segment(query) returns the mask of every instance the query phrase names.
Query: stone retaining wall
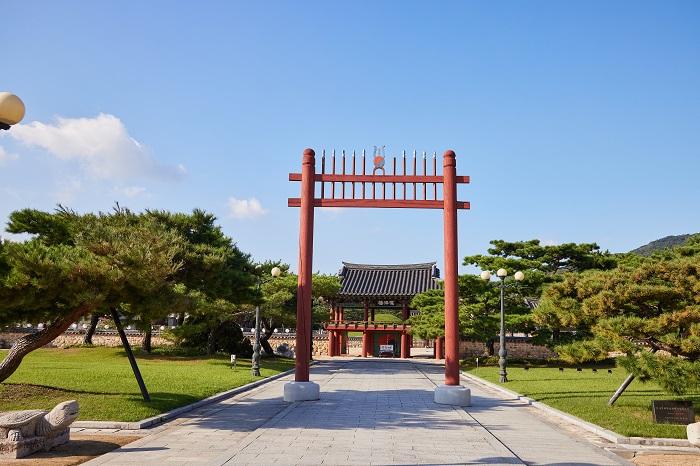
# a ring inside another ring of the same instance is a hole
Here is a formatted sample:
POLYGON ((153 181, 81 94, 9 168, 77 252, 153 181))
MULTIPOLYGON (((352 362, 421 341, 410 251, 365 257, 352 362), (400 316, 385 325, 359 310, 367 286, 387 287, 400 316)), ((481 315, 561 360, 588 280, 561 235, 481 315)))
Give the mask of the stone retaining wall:
MULTIPOLYGON (((59 336, 45 347, 52 347, 65 348, 83 345, 84 332, 75 332, 69 331, 59 336)), ((121 341, 117 332, 96 332, 92 338, 94 346, 117 347, 121 346, 121 341)), ((6 347, 10 347, 14 341, 30 332, 21 333, 17 332, 2 332, 0 335, 0 348, 6 347)), ((142 342, 144 334, 139 332, 127 333, 127 339, 132 346, 140 346, 142 342)), ((151 341, 153 346, 169 346, 174 344, 157 334, 153 334, 151 341)))
MULTIPOLYGON (((555 358, 557 354, 547 347, 532 344, 527 338, 511 337, 506 339, 509 357, 543 359, 555 358)), ((487 347, 483 342, 464 340, 459 344, 459 354, 462 359, 487 356, 487 347)), ((80 332, 68 331, 46 346, 64 348, 82 345, 84 333, 80 332)), ((122 345, 117 332, 97 331, 93 337, 94 346, 118 347, 122 345)), ((268 340, 275 351, 279 345, 286 344, 293 352, 296 344, 295 335, 283 335, 273 334, 268 340)), ((327 355, 328 351, 327 336, 313 336, 313 356, 327 355)), ((0 332, 0 348, 10 346, 17 339, 27 333, 15 332, 0 332)), ((347 339, 348 350, 351 355, 359 354, 362 343, 362 337, 351 337, 347 339)), ((137 332, 127 333, 127 339, 131 345, 140 346, 143 338, 143 333, 137 332)), ((168 346, 174 344, 154 332, 152 339, 152 346, 168 346)), ((415 339, 413 347, 432 347, 432 342, 426 342, 415 339)), ((494 346, 494 355, 498 355, 499 345, 497 341, 494 346)), ((252 340, 252 336, 246 336, 252 340)))
MULTIPOLYGON (((268 340, 274 351, 278 346, 285 344, 291 351, 295 351, 296 345, 295 336, 278 336, 273 334, 268 340)), ((326 336, 314 336, 312 348, 313 350, 312 355, 315 356, 328 355, 328 342, 326 336)))
MULTIPOLYGON (((540 359, 546 359, 558 357, 556 353, 547 347, 533 344, 528 338, 520 337, 511 337, 506 339, 506 348, 509 357, 519 358, 540 359)), ((484 343, 475 341, 460 341, 459 350, 460 358, 463 359, 485 356, 488 354, 487 347, 484 343)), ((500 346, 497 341, 494 345, 494 355, 498 355, 500 346)))

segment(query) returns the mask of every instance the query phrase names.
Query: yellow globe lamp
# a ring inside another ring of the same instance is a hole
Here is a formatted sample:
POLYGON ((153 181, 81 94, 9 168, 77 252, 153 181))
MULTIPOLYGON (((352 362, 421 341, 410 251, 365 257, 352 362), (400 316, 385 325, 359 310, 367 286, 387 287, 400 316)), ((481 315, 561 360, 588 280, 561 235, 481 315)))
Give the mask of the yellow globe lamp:
POLYGON ((23 118, 25 114, 25 108, 24 104, 20 98, 13 94, 8 92, 0 92, 0 129, 8 130, 11 126, 20 122, 23 118))

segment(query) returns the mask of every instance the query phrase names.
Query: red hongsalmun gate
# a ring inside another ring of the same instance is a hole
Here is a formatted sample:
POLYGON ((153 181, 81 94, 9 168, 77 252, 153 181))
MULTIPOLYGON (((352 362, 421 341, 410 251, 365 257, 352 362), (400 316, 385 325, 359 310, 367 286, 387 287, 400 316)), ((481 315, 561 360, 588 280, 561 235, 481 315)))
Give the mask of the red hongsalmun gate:
POLYGON ((407 173, 407 159, 404 151, 401 163, 401 174, 397 174, 397 160, 394 156, 391 174, 386 173, 383 149, 375 149, 372 174, 367 173, 365 152, 361 157, 360 174, 356 168, 356 156, 354 151, 350 159, 351 166, 348 174, 344 151, 340 161, 340 173, 337 172, 335 152, 331 156, 331 172, 326 174, 326 162, 325 151, 321 159, 321 174, 316 173, 315 152, 308 147, 303 153, 301 173, 289 173, 289 180, 301 182, 301 197, 288 199, 288 207, 300 207, 299 265, 298 270, 295 380, 284 386, 284 400, 289 401, 305 401, 319 399, 319 386, 309 380, 309 366, 312 332, 312 270, 314 207, 335 207, 400 208, 443 209, 444 215, 445 376, 445 383, 435 389, 435 401, 442 404, 468 405, 470 401, 470 390, 460 385, 458 350, 459 343, 457 270, 458 258, 457 209, 469 209, 469 202, 457 201, 457 184, 469 183, 469 176, 457 176, 455 151, 448 150, 443 154, 443 175, 437 175, 437 156, 432 156, 432 175, 427 175, 427 159, 424 153, 422 160, 422 174, 418 174, 416 153, 409 159, 412 163, 412 174, 407 173), (320 183, 320 196, 316 197, 316 183, 320 183), (439 200, 440 184, 443 196, 439 200))

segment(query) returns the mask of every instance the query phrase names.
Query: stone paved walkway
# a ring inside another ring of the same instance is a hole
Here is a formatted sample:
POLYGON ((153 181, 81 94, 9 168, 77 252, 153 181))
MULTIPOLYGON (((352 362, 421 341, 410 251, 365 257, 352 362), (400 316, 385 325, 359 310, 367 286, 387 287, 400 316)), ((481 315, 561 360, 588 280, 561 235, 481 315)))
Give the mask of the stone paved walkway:
POLYGON ((321 401, 287 404, 281 399, 282 385, 290 378, 278 380, 247 393, 194 412, 153 434, 87 463, 91 465, 178 464, 254 464, 258 466, 272 464, 464 464, 611 465, 627 463, 582 438, 577 438, 532 412, 532 408, 483 388, 472 386, 472 406, 465 409, 433 404, 433 387, 442 381, 442 367, 424 360, 327 360, 312 368, 312 379, 321 385, 321 401))

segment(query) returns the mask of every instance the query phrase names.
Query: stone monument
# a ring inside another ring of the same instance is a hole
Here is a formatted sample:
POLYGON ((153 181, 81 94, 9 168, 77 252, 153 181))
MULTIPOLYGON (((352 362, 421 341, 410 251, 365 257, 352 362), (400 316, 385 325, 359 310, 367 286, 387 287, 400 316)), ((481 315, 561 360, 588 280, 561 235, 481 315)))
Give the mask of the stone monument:
POLYGON ((60 403, 50 411, 40 410, 28 410, 0 413, 0 458, 12 459, 21 458, 41 450, 47 451, 54 447, 68 442, 70 435, 70 426, 78 416, 79 407, 77 401, 71 400, 60 403))

